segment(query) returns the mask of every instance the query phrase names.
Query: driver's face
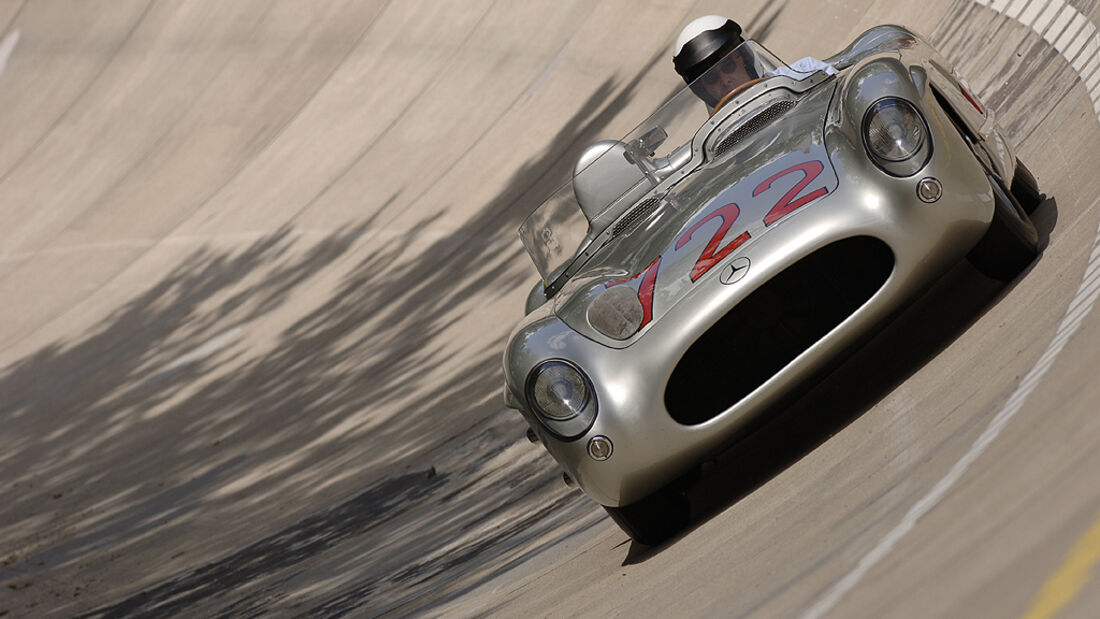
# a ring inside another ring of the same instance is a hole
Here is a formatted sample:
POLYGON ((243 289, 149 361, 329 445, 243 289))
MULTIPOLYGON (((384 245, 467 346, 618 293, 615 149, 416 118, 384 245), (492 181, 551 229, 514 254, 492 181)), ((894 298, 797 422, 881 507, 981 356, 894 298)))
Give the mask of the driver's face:
POLYGON ((750 81, 749 75, 739 54, 733 53, 723 59, 714 67, 705 74, 701 79, 704 88, 715 100, 719 100, 742 84, 750 81))

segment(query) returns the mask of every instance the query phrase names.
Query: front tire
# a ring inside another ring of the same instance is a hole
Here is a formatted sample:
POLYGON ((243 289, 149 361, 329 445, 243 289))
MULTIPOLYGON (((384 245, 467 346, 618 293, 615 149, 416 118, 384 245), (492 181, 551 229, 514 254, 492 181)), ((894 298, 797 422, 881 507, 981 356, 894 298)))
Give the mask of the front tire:
POLYGON ((992 221, 986 234, 970 253, 968 257, 971 263, 986 276, 1005 282, 1011 281, 1033 261, 1038 254, 1038 233, 1024 208, 1011 193, 1007 191, 995 177, 987 175, 995 197, 995 207, 992 221))
POLYGON ((1018 158, 1016 161, 1016 170, 1011 183, 1011 193, 1018 201, 1028 215, 1034 212, 1043 199, 1039 189, 1037 181, 1029 169, 1018 158))
POLYGON ((682 530, 690 523, 690 503, 679 484, 674 483, 632 504, 619 507, 603 506, 615 523, 635 541, 648 546, 657 546, 682 530))

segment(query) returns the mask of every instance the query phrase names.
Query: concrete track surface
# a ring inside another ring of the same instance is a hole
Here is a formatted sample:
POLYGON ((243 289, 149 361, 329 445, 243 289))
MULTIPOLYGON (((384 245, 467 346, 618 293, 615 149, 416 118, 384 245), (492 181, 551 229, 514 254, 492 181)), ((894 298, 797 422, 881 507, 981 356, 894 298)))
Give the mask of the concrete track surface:
POLYGON ((1100 311, 1091 312, 1100 280, 1097 229, 1100 222, 1100 0, 824 0, 716 2, 556 1, 1 0, 0 13, 0 615, 164 614, 399 614, 815 616, 819 617, 1100 615, 1100 533, 1100 311), (903 23, 927 35, 951 58, 1000 119, 1049 197, 1035 214, 1045 248, 1040 259, 1007 288, 986 280, 964 263, 950 273, 893 328, 792 409, 719 461, 696 489, 700 514, 689 531, 659 549, 632 545, 595 504, 563 486, 550 456, 523 440, 523 421, 501 406, 499 354, 534 275, 513 231, 590 141, 622 135, 676 87, 669 46, 694 15, 728 13, 782 57, 828 56, 875 23, 903 23))

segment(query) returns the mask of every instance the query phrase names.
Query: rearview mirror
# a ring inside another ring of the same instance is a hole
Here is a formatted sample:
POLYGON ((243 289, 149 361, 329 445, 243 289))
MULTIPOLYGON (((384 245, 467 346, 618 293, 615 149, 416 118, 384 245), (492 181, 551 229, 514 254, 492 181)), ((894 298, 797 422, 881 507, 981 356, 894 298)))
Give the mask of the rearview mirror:
POLYGON ((643 157, 653 157, 657 148, 661 146, 668 137, 667 132, 660 126, 656 126, 648 131, 640 137, 632 141, 628 147, 628 151, 633 155, 643 157))
POLYGON ((667 138, 667 133, 662 127, 658 126, 651 129, 638 138, 625 145, 625 149, 623 154, 627 161, 637 166, 651 183, 656 185, 659 181, 654 173, 656 168, 651 159, 654 155, 656 150, 667 138))

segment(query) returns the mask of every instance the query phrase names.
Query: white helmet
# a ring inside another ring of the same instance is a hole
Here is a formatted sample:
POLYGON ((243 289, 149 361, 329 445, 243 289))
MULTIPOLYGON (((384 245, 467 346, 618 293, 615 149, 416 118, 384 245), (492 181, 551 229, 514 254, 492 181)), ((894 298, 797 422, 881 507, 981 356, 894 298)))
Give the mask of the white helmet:
POLYGON ((673 61, 676 70, 688 84, 701 75, 715 63, 743 42, 741 26, 729 18, 716 15, 707 15, 694 20, 682 30, 676 41, 673 61))

